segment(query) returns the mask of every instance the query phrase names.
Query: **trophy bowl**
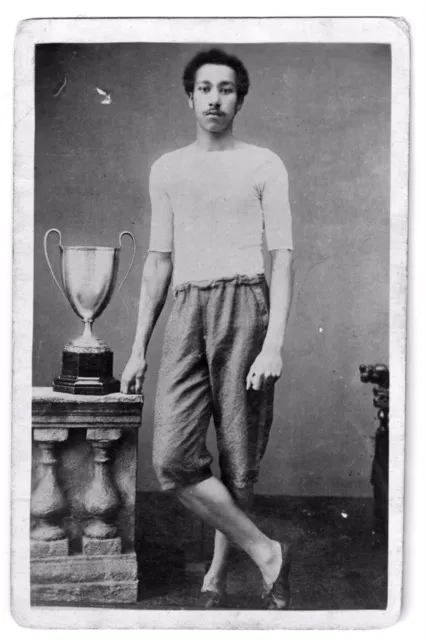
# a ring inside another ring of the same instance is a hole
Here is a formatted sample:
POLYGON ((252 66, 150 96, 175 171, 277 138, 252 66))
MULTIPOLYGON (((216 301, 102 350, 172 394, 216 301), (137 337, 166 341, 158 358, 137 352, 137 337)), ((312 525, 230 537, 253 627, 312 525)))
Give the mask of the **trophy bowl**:
POLYGON ((119 238, 119 247, 75 246, 63 246, 60 230, 53 228, 46 232, 44 239, 45 257, 55 283, 76 314, 84 323, 83 333, 64 347, 62 359, 62 374, 53 381, 53 390, 69 393, 101 395, 119 391, 120 385, 119 381, 113 378, 113 354, 110 348, 91 331, 94 320, 100 316, 109 303, 116 287, 120 253, 122 246, 122 238, 127 235, 133 240, 133 255, 128 269, 117 290, 121 289, 133 265, 136 249, 134 236, 128 231, 121 232, 119 238), (51 233, 56 233, 59 237, 59 244, 62 286, 56 277, 49 258, 47 242, 51 233))

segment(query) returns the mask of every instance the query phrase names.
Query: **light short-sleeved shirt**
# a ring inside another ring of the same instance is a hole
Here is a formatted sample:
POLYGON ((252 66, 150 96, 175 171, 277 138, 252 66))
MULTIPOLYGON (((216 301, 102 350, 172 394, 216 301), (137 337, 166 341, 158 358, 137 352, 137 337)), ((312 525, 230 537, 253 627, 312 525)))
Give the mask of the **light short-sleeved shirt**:
POLYGON ((253 275, 264 273, 262 246, 264 232, 268 250, 283 249, 293 249, 291 212, 289 204, 287 172, 281 159, 270 150, 252 145, 223 151, 208 152, 199 150, 194 144, 164 155, 153 164, 150 175, 150 192, 152 212, 149 251, 173 252, 174 269, 173 286, 186 282, 216 279, 238 275, 253 275))

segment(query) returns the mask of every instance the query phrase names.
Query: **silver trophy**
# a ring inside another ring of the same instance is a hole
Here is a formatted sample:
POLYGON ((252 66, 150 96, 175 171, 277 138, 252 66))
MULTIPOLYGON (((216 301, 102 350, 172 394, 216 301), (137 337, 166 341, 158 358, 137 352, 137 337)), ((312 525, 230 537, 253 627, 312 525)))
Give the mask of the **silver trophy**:
POLYGON ((62 246, 61 232, 54 228, 46 232, 44 239, 44 248, 46 259, 56 285, 84 324, 84 329, 82 335, 65 346, 62 358, 62 374, 53 381, 53 390, 69 393, 102 395, 119 391, 121 383, 113 377, 113 352, 107 345, 92 333, 93 322, 104 311, 112 297, 116 285, 122 239, 126 235, 131 237, 133 244, 133 256, 129 267, 117 291, 121 289, 133 265, 136 249, 134 236, 127 230, 119 234, 119 248, 86 246, 62 246), (51 233, 58 233, 61 262, 61 270, 62 288, 55 275, 48 255, 47 240, 51 233))

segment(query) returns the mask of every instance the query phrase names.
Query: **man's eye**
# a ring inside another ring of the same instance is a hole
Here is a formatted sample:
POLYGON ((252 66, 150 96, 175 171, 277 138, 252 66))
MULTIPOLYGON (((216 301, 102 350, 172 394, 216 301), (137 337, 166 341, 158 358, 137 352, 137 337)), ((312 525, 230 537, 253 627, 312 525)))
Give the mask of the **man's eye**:
POLYGON ((223 93, 228 94, 232 93, 233 91, 233 89, 231 88, 224 88, 222 91, 223 93))
POLYGON ((207 89, 209 88, 205 86, 201 86, 200 88, 199 86, 199 90, 204 93, 207 93, 209 89, 207 89))

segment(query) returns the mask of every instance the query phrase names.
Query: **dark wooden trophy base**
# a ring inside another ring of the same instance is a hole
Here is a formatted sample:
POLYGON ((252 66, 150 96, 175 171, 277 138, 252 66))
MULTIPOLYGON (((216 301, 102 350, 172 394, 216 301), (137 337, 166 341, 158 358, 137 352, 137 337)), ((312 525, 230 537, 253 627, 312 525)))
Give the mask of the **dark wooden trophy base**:
POLYGON ((67 347, 63 350, 62 365, 62 374, 53 380, 53 390, 65 393, 87 395, 105 395, 120 391, 120 382, 113 377, 113 352, 107 348, 100 349, 80 347, 67 347))

